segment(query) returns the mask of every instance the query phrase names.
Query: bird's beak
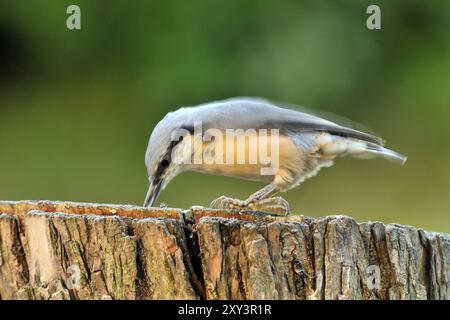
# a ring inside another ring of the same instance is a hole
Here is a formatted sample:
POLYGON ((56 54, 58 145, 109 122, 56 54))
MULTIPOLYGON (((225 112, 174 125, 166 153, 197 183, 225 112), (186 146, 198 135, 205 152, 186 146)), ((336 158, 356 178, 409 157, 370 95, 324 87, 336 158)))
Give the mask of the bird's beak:
POLYGON ((162 180, 157 181, 153 180, 150 183, 150 185, 147 193, 145 199, 144 203, 144 207, 151 207, 156 201, 160 191, 161 190, 162 180))

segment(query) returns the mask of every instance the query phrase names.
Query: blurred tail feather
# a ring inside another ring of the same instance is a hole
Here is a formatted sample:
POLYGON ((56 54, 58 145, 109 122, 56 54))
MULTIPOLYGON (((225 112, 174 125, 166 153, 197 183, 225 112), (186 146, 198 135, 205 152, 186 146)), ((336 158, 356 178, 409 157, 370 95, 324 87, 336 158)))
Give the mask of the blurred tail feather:
POLYGON ((337 136, 327 135, 329 136, 322 136, 319 141, 321 153, 327 156, 338 156, 351 155, 358 158, 371 158, 377 156, 379 156, 390 161, 403 165, 407 160, 406 156, 377 144, 375 143, 353 139, 345 138, 337 136))
POLYGON ((397 163, 401 165, 404 165, 407 159, 407 157, 397 152, 377 145, 368 143, 370 144, 367 144, 367 152, 370 154, 378 155, 379 156, 390 161, 397 163))

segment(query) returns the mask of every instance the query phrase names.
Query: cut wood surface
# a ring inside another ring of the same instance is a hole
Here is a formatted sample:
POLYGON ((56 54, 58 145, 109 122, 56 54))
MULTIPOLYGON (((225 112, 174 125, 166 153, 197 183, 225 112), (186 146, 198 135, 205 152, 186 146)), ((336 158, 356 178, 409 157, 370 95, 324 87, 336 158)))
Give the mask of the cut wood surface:
POLYGON ((3 200, 0 204, 0 299, 450 299, 450 236, 401 225, 376 222, 358 223, 348 216, 331 216, 323 218, 313 218, 296 215, 276 217, 256 212, 240 212, 194 207, 189 210, 75 203, 66 202, 32 201, 8 202, 3 200))

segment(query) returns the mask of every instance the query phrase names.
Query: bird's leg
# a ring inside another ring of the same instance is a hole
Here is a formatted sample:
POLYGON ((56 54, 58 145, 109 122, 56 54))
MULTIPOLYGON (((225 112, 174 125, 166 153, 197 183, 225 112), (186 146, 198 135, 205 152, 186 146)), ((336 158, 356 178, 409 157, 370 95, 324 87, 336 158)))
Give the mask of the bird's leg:
POLYGON ((279 192, 279 188, 273 183, 271 183, 263 188, 254 193, 255 194, 250 195, 246 201, 250 203, 269 198, 273 195, 279 192))
POLYGON ((211 205, 212 208, 229 209, 247 209, 257 211, 264 211, 278 214, 287 215, 290 213, 289 203, 281 197, 271 197, 279 191, 279 189, 276 185, 272 183, 261 189, 253 194, 245 200, 240 200, 222 196, 212 202, 211 205))
POLYGON ((249 204, 248 203, 248 208, 252 210, 267 212, 275 213, 280 215, 284 215, 286 216, 290 214, 290 208, 289 204, 286 200, 281 197, 273 197, 278 191, 279 193, 279 188, 274 184, 272 183, 253 194, 246 200, 249 204))

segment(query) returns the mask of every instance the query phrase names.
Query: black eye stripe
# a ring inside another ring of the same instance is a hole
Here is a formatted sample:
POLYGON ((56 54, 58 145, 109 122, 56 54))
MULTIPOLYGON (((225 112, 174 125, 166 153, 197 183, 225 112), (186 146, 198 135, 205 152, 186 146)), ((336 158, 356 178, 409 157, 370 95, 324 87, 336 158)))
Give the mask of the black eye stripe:
POLYGON ((171 160, 171 155, 173 148, 183 140, 183 139, 182 135, 178 141, 171 141, 166 152, 160 161, 154 175, 155 179, 160 179, 160 178, 168 167, 169 167, 171 160))
POLYGON ((163 166, 160 162, 154 174, 154 179, 156 180, 160 180, 160 179, 164 172, 167 168, 169 166, 163 166))
POLYGON ((163 159, 160 163, 161 166, 164 167, 168 167, 169 165, 169 160, 165 159, 163 159))

